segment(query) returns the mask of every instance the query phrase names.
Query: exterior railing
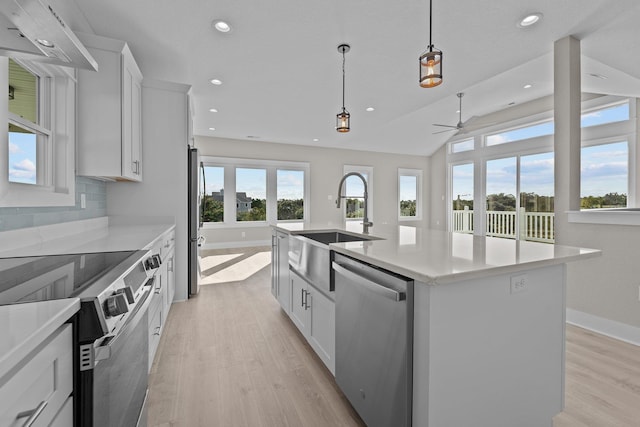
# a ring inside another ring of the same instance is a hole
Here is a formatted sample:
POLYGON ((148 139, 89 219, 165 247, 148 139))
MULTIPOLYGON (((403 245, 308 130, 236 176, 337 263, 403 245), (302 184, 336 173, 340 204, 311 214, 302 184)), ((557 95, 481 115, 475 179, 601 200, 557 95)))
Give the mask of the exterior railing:
MULTIPOLYGON (((526 240, 553 243, 555 234, 554 212, 526 212, 524 208, 520 208, 520 212, 512 211, 486 211, 485 220, 485 235, 489 236, 511 238, 515 238, 517 234, 517 213, 520 217, 520 240, 526 240)), ((465 210, 453 210, 452 228, 454 232, 467 233, 473 233, 474 227, 474 211, 465 206, 465 210)))

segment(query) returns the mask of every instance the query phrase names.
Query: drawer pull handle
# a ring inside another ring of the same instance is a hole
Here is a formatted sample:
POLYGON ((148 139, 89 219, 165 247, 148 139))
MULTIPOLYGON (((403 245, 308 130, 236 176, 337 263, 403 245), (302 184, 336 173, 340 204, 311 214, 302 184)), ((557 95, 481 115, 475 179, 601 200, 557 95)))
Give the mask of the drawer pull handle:
POLYGON ((22 412, 17 414, 16 419, 19 419, 25 417, 29 417, 22 426, 25 427, 31 427, 44 410, 48 403, 47 401, 43 401, 34 409, 22 412))

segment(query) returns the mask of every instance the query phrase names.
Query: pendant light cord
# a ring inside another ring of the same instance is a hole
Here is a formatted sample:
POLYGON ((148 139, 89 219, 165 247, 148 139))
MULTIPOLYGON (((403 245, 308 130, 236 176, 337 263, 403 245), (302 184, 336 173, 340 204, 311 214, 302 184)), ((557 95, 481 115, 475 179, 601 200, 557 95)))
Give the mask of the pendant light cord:
POLYGON ((342 89, 343 94, 342 95, 342 105, 343 113, 345 110, 345 50, 343 47, 342 52, 343 57, 342 70, 342 74, 343 80, 342 89))
POLYGON ((432 40, 432 0, 430 0, 429 20, 429 49, 431 52, 433 47, 432 40))

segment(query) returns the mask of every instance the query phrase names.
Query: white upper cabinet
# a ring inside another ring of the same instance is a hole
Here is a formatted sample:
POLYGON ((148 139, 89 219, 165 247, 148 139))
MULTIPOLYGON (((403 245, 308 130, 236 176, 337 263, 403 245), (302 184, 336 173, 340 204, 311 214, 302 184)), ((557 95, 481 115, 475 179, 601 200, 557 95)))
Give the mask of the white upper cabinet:
POLYGON ((99 72, 78 70, 78 154, 78 175, 104 178, 113 180, 142 181, 141 93, 142 74, 126 42, 78 32, 79 38, 99 64, 99 72))

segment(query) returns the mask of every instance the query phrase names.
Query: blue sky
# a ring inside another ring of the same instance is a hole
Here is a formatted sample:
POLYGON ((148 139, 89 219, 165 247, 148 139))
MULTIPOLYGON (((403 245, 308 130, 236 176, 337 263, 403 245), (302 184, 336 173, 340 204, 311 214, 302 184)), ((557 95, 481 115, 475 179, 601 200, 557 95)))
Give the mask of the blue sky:
POLYGON ((36 135, 27 133, 9 132, 9 181, 32 184, 36 184, 37 180, 36 165, 36 135))

